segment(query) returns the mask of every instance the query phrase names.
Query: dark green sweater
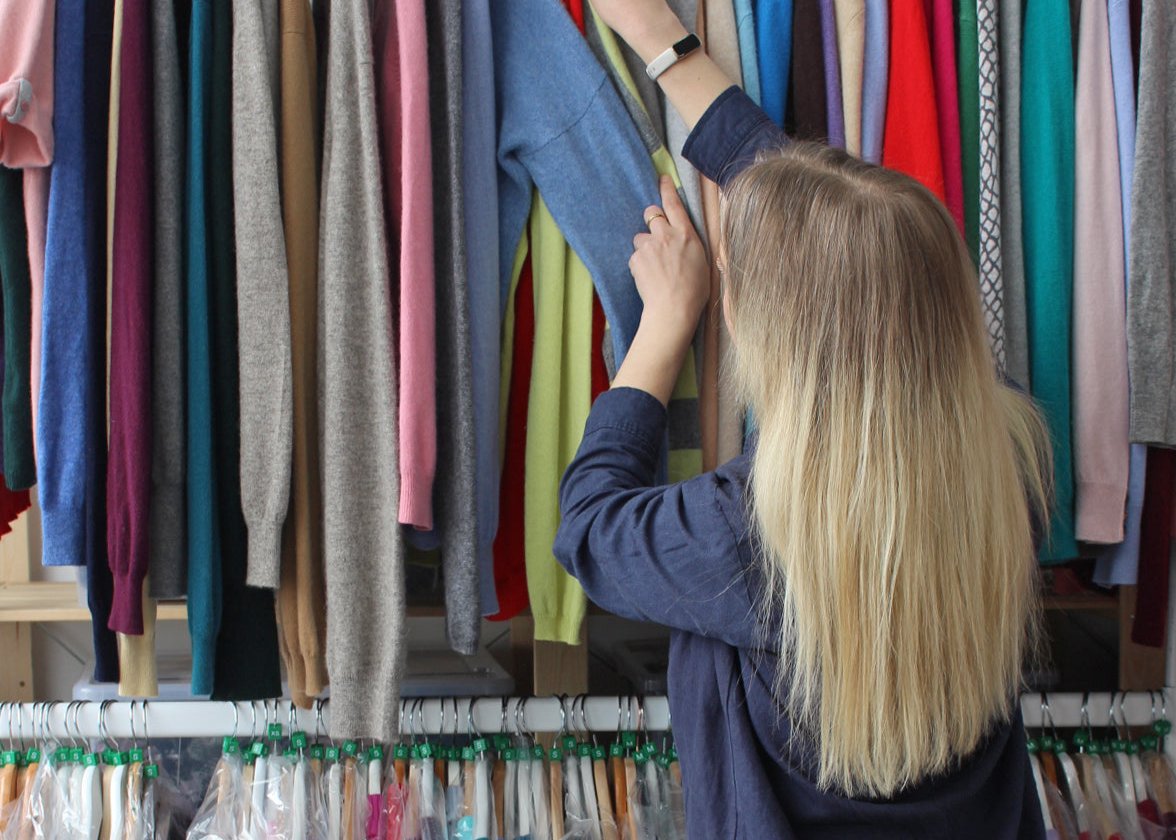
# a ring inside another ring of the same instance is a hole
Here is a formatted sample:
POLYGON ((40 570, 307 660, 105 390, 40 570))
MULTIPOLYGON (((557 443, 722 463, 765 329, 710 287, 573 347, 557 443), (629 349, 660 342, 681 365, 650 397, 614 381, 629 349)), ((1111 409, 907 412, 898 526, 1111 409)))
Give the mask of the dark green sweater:
POLYGON ((23 195, 23 172, 0 167, 0 279, 2 286, 4 329, 4 379, 2 402, 3 436, 3 472, 7 486, 13 490, 27 489, 36 483, 32 430, 30 379, 31 325, 31 285, 23 195))

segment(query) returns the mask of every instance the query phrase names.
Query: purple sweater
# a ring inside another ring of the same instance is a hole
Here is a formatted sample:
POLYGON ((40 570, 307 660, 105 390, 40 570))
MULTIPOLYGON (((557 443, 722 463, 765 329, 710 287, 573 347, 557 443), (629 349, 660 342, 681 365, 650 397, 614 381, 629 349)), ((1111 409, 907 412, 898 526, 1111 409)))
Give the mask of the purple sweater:
POLYGON ((148 565, 148 523, 151 465, 151 375, 153 226, 151 174, 153 170, 150 12, 148 0, 124 0, 121 63, 121 76, 111 292, 109 403, 109 456, 107 470, 107 555, 114 578, 114 600, 109 620, 110 629, 135 636, 143 633, 142 588, 148 565))

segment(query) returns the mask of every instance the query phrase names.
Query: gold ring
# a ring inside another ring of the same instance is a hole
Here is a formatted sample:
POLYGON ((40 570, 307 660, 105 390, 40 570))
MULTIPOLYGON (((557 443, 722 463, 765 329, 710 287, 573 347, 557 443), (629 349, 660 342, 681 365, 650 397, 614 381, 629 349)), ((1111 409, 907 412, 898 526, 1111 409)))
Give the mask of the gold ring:
POLYGON ((651 225, 654 220, 658 218, 667 219, 666 215, 661 212, 657 212, 659 213, 652 214, 644 220, 647 227, 651 225))

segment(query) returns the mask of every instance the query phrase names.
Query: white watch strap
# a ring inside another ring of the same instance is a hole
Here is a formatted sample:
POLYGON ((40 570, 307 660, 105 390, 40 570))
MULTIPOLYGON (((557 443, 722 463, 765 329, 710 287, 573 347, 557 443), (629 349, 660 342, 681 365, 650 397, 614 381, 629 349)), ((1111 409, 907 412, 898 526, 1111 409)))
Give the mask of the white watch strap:
POLYGON ((689 34, 659 55, 647 66, 646 71, 649 78, 655 81, 667 70, 679 61, 700 47, 700 42, 697 36, 693 34, 689 34))

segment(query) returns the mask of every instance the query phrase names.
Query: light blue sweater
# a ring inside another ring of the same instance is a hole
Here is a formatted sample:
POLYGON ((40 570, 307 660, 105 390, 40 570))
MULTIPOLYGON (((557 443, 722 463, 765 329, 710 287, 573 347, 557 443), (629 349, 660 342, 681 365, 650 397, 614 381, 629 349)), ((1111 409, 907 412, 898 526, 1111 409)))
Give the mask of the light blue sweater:
POLYGON ((756 27, 755 12, 751 0, 734 0, 734 7, 739 45, 744 91, 758 104, 761 100, 761 85, 757 58, 756 27))
POLYGON ((100 443, 87 437, 93 414, 92 401, 97 395, 88 392, 87 372, 92 366, 91 298, 103 290, 103 283, 91 276, 89 269, 94 262, 87 257, 89 225, 86 220, 86 149, 84 100, 85 0, 58 0, 55 31, 54 110, 55 161, 51 169, 42 311, 42 362, 36 435, 38 464, 38 498, 42 510, 43 540, 42 560, 45 565, 82 565, 86 561, 87 477, 92 469, 90 447, 100 443))
POLYGON ((627 265, 635 234, 645 229, 642 211, 659 200, 656 174, 643 144, 610 80, 558 0, 513 0, 491 3, 499 134, 498 144, 500 313, 505 311, 513 258, 531 207, 532 189, 537 187, 564 236, 590 272, 610 326, 615 358, 619 366, 632 340, 641 315, 641 302, 627 265))
POLYGON ((887 99, 889 63, 889 15, 888 0, 866 0, 865 13, 865 36, 863 70, 862 115, 862 158, 870 162, 881 163, 887 99))

